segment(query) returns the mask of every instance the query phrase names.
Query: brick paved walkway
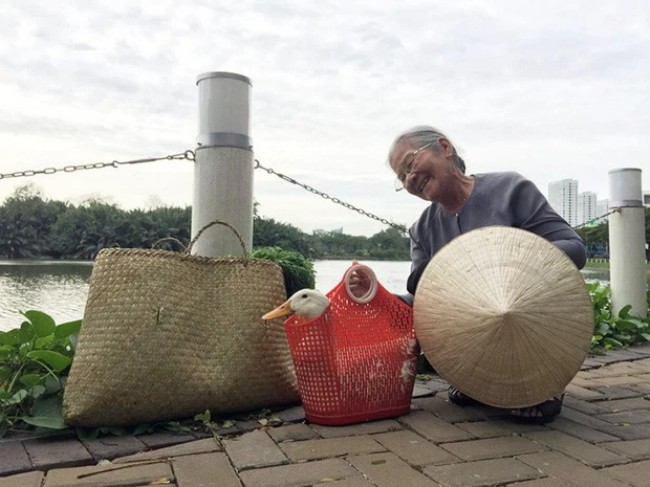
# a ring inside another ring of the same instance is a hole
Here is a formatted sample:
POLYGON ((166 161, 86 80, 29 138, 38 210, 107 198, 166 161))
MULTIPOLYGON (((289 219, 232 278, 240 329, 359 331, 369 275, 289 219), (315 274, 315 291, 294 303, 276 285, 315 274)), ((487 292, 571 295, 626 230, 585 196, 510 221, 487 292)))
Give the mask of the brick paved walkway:
POLYGON ((447 402, 445 383, 438 378, 416 384, 411 414, 399 418, 343 427, 326 427, 305 423, 300 407, 278 413, 285 423, 275 427, 264 427, 253 421, 239 423, 218 440, 187 435, 158 434, 134 437, 109 437, 81 443, 73 436, 0 441, 0 487, 117 486, 170 485, 180 487, 286 487, 293 486, 354 487, 514 486, 527 487, 576 486, 650 486, 650 345, 590 358, 567 389, 562 415, 547 426, 522 425, 504 418, 502 411, 487 407, 458 407, 447 402))

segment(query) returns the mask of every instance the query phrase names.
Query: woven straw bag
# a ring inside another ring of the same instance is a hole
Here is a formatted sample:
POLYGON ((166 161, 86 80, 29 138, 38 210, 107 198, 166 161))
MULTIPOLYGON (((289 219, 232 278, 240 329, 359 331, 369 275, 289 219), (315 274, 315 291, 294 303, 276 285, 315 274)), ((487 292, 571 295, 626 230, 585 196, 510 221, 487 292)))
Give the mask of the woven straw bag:
POLYGON ((287 298, 281 268, 274 262, 250 259, 238 231, 226 223, 217 221, 205 226, 183 253, 151 249, 104 249, 98 255, 92 272, 82 328, 64 394, 64 418, 69 424, 84 426, 120 425, 192 416, 208 409, 214 414, 282 405, 299 401, 295 375, 282 322, 263 322, 260 316, 287 298), (235 232, 244 250, 244 258, 213 258, 190 255, 191 247, 204 229, 216 223, 226 225, 235 232))

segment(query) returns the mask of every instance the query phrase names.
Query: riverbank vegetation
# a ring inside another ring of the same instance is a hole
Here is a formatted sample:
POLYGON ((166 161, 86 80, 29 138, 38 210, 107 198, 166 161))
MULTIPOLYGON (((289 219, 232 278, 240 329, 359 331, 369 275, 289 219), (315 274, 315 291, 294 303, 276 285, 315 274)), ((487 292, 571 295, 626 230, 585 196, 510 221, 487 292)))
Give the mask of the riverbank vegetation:
MULTIPOLYGON (((93 199, 77 206, 67 202, 44 199, 37 189, 29 185, 18 188, 0 207, 0 259, 39 258, 81 260, 93 260, 100 249, 110 247, 133 248, 151 248, 154 243, 165 237, 171 237, 185 243, 190 241, 191 207, 163 207, 147 210, 122 210, 115 205, 93 199)), ((253 247, 278 247, 288 251, 295 251, 310 259, 409 260, 409 245, 408 238, 392 227, 370 237, 349 235, 339 232, 319 231, 308 234, 292 225, 259 216, 255 205, 253 247)), ((164 242, 158 248, 174 249, 172 242, 164 242)))

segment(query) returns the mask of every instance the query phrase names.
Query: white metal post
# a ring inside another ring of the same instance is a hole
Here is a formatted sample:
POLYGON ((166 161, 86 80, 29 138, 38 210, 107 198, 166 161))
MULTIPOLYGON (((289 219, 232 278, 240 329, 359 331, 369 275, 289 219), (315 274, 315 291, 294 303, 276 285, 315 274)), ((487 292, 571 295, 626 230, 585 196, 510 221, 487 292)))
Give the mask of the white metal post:
POLYGON ((647 317, 646 284, 645 255, 645 212, 642 202, 641 169, 635 168, 623 168, 609 171, 610 198, 609 209, 619 209, 609 217, 610 283, 611 287, 613 312, 617 313, 628 304, 632 305, 631 314, 642 317, 647 317))
MULTIPOLYGON (((216 220, 225 221, 238 230, 250 252, 252 248, 253 220, 253 163, 252 142, 249 136, 250 125, 249 114, 251 82, 249 78, 239 74, 224 72, 210 72, 198 75, 197 82, 199 93, 199 130, 197 138, 192 216, 192 237, 207 223, 216 220)), ((216 225, 204 232, 194 246, 191 253, 206 256, 242 256, 241 245, 230 229, 221 225, 216 225)))

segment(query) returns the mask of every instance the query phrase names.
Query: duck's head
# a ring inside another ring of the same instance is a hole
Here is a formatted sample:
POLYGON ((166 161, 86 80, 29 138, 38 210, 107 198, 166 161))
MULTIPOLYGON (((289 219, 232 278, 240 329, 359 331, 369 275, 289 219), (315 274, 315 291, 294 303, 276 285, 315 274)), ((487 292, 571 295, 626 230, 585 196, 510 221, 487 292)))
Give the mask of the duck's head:
POLYGON ((293 294, 288 300, 278 307, 262 316, 262 320, 268 320, 278 318, 292 314, 311 319, 318 317, 326 310, 329 305, 329 298, 319 291, 310 289, 303 289, 293 294))

